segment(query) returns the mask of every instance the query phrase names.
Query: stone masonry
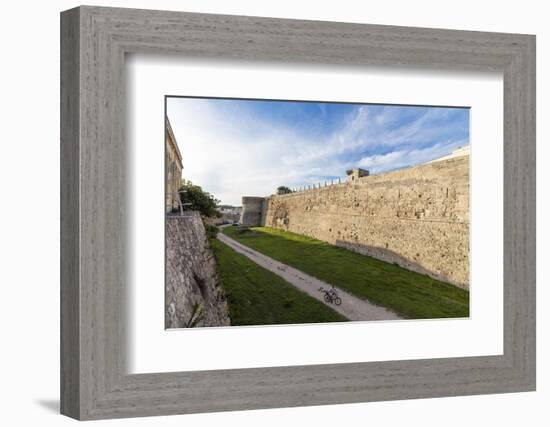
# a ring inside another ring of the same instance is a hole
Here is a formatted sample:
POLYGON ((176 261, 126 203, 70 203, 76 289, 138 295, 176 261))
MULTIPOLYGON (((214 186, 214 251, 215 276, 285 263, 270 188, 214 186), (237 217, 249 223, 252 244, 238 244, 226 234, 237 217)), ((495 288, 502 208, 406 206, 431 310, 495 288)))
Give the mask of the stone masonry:
MULTIPOLYGON (((465 288, 469 288, 469 154, 383 174, 368 176, 368 173, 351 173, 347 182, 284 195, 274 195, 265 199, 261 215, 257 212, 258 200, 254 201, 254 215, 262 217, 262 225, 283 229, 341 246, 465 288)), ((243 197, 243 217, 247 206, 243 197)))
POLYGON ((165 164, 166 186, 166 212, 168 212, 179 207, 178 198, 178 191, 181 184, 182 172, 183 167, 181 154, 175 137, 170 124, 168 117, 166 117, 166 160, 165 164))
POLYGON ((224 290, 219 281, 216 269, 216 262, 209 246, 202 220, 198 212, 190 211, 181 216, 167 215, 166 220, 166 293, 165 328, 178 328, 208 326, 228 326, 230 323, 224 290))
POLYGON ((241 211, 240 222, 242 225, 249 226, 259 226, 264 224, 265 222, 264 214, 266 210, 266 199, 263 197, 242 197, 242 204, 243 206, 241 211))

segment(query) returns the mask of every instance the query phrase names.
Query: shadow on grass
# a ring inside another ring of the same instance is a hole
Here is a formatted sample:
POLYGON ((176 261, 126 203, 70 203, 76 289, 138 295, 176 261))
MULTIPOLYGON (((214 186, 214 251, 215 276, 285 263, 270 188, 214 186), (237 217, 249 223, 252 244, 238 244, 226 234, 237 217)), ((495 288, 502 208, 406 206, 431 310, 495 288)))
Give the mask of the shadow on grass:
POLYGON ((420 264, 394 251, 377 246, 360 244, 343 240, 336 240, 336 246, 364 255, 375 258, 382 261, 397 265, 405 269, 421 274, 426 275, 434 279, 445 282, 450 282, 447 276, 430 270, 424 267, 420 264))

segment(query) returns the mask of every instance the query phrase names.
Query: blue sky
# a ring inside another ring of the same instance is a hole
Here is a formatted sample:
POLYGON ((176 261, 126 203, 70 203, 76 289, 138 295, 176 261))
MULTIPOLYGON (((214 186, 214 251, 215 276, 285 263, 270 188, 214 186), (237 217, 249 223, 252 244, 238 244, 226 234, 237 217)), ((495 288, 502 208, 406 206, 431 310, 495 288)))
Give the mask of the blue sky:
POLYGON ((285 185, 292 188, 345 177, 347 168, 360 167, 368 169, 374 174, 417 165, 448 154, 455 149, 469 144, 469 110, 465 108, 453 108, 306 102, 172 98, 167 99, 167 112, 183 158, 183 177, 199 185, 227 204, 240 205, 241 196, 265 196, 273 193, 278 186, 285 185))

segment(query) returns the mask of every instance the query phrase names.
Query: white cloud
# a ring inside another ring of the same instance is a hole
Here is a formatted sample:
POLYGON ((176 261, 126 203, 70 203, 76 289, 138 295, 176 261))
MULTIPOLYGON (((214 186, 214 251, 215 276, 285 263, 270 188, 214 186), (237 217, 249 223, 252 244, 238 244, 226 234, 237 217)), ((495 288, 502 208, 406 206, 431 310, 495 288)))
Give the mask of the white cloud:
POLYGON ((374 116, 366 106, 357 107, 343 122, 341 127, 321 138, 306 137, 294 128, 281 125, 275 126, 269 119, 259 120, 238 109, 216 108, 212 101, 197 99, 169 98, 167 112, 183 158, 183 177, 201 186, 226 204, 240 205, 242 196, 263 196, 272 194, 279 185, 294 187, 321 182, 328 176, 344 176, 347 168, 357 166, 369 168, 374 173, 424 162, 448 153, 457 142, 449 141, 421 150, 397 148, 390 153, 363 156, 368 147, 381 146, 388 148, 433 135, 423 135, 432 131, 426 125, 435 115, 444 113, 433 109, 410 124, 388 131, 397 116, 391 108, 384 108, 381 113, 374 116))
POLYGON ((445 155, 454 149, 468 144, 468 140, 462 140, 453 142, 449 144, 438 144, 422 149, 413 149, 393 151, 385 154, 369 156, 361 158, 357 164, 359 167, 368 169, 373 173, 379 173, 415 165, 422 164, 445 155))
POLYGON ((224 203, 240 205, 242 195, 256 195, 261 196, 271 194, 277 186, 287 183, 301 182, 309 171, 295 168, 279 159, 286 156, 291 156, 301 150, 299 135, 293 135, 286 129, 276 129, 265 123, 256 123, 252 126, 243 122, 231 120, 231 117, 219 117, 216 111, 206 102, 189 101, 184 99, 170 99, 168 105, 168 114, 182 155, 184 167, 183 177, 192 181, 213 194, 224 203))

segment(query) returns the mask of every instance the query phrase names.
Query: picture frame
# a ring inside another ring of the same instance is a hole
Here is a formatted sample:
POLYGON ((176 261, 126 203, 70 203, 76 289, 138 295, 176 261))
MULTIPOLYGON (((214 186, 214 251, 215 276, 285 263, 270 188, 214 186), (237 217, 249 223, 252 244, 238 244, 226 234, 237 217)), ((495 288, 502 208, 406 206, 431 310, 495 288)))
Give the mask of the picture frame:
POLYGON ((239 410, 525 391, 536 390, 535 297, 535 36, 525 35, 249 17, 82 6, 61 13, 61 414, 82 420, 239 410), (453 70, 502 71, 504 84, 504 260, 503 355, 488 356, 182 372, 143 374, 126 374, 125 285, 129 267, 126 261, 128 231, 124 221, 126 173, 124 110, 124 58, 127 53, 175 54, 193 57, 280 60, 317 64, 405 66, 453 70))

